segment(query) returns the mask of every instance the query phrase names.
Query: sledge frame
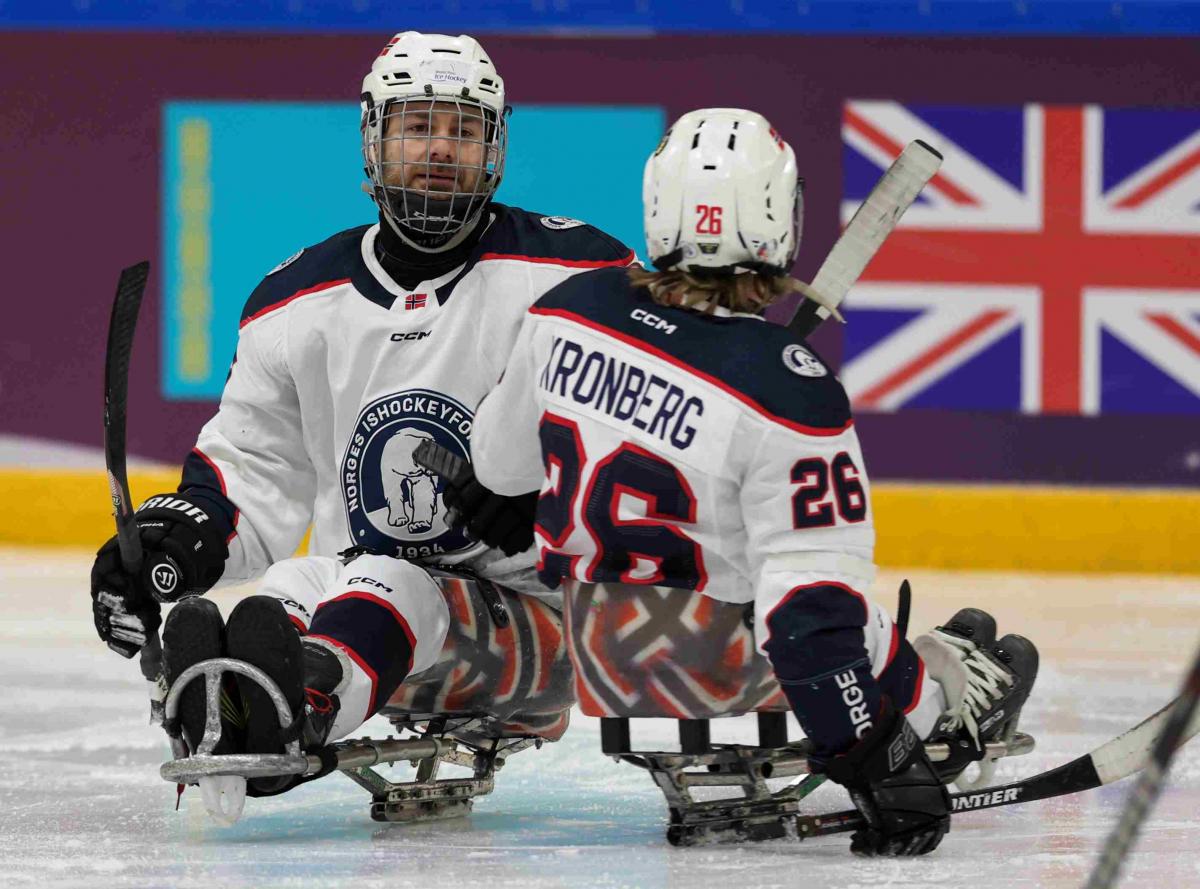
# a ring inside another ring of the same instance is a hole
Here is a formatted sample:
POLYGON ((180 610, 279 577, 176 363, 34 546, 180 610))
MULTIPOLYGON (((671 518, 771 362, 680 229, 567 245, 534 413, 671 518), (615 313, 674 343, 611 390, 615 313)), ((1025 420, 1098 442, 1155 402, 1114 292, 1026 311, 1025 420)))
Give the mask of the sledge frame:
MULTIPOLYGON (((812 746, 805 740, 787 743, 785 713, 765 711, 757 713, 760 745, 710 743, 708 719, 678 719, 681 751, 633 751, 627 717, 601 717, 601 743, 604 754, 648 771, 665 796, 669 808, 668 841, 674 846, 684 846, 800 837, 797 825, 800 802, 825 782, 824 776, 810 773, 808 759, 812 746), (742 794, 711 800, 696 800, 691 791, 698 787, 722 787, 742 794), (782 787, 773 791, 766 780, 773 778, 795 778, 782 787)), ((1034 738, 1017 732, 1009 740, 987 743, 983 761, 1026 754, 1034 750, 1034 738)), ((926 744, 926 750, 932 762, 944 761, 951 754, 948 744, 926 744)))
POLYGON ((183 672, 170 688, 165 703, 165 723, 174 758, 160 766, 160 776, 171 783, 194 784, 207 777, 236 776, 247 778, 292 775, 313 778, 338 770, 372 794, 371 819, 386 822, 411 822, 439 820, 469 815, 475 798, 493 792, 496 772, 512 754, 531 747, 540 747, 544 739, 535 736, 493 737, 495 723, 489 715, 445 717, 413 714, 388 707, 382 711, 397 731, 397 737, 348 739, 308 753, 301 751, 298 739, 288 742, 282 754, 212 754, 220 735, 220 693, 222 677, 229 672, 245 676, 263 687, 275 705, 283 731, 293 724, 293 717, 283 694, 271 677, 250 664, 232 658, 216 658, 196 663, 183 672), (206 720, 204 733, 196 751, 190 751, 177 722, 182 689, 201 677, 205 680, 206 720), (413 780, 393 781, 379 773, 374 766, 406 761, 417 771, 413 780), (471 769, 471 777, 451 778, 438 776, 443 764, 471 769), (416 737, 399 737, 406 732, 416 737))

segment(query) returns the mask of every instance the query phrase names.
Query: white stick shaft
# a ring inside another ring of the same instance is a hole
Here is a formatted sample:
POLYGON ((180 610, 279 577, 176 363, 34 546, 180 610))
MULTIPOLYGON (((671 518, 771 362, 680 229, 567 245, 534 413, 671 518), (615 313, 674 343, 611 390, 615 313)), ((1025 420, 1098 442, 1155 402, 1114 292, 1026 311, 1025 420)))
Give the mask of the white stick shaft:
POLYGON ((816 309, 817 323, 828 318, 845 297, 872 258, 925 185, 936 173, 942 161, 942 156, 924 142, 914 141, 907 146, 888 169, 858 209, 822 264, 810 286, 820 295, 822 304, 816 309))

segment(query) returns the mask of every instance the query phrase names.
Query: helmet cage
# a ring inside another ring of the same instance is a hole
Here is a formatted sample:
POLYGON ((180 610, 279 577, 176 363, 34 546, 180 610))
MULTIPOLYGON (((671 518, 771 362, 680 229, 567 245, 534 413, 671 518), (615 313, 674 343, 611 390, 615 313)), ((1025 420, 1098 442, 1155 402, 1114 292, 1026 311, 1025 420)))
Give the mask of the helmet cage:
POLYGON ((390 99, 377 106, 366 92, 361 126, 364 169, 380 212, 396 229, 443 242, 474 223, 497 191, 503 174, 507 135, 506 116, 480 102, 464 97, 420 95, 390 99))

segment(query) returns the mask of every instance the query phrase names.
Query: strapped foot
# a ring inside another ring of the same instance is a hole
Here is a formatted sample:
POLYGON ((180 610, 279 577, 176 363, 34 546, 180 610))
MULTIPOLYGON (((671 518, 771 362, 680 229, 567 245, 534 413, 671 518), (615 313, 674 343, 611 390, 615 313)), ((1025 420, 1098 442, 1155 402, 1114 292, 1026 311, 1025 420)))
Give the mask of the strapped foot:
MULTIPOLYGON (((163 668, 166 681, 170 687, 186 669, 202 661, 225 656, 226 629, 218 608, 211 600, 192 596, 177 603, 169 613, 163 629, 163 668)), ((170 734, 174 728, 180 730, 191 754, 200 752, 220 755, 238 751, 238 726, 241 708, 225 686, 220 690, 220 719, 210 738, 206 733, 207 712, 205 682, 194 682, 182 691, 176 724, 167 727, 170 734), (200 750, 210 740, 208 749, 200 750)))
POLYGON ((1020 712, 1032 689, 1038 670, 1038 653, 1032 641, 1012 633, 996 642, 994 618, 979 609, 962 609, 946 624, 915 640, 914 647, 925 662, 929 675, 941 684, 948 703, 947 709, 939 719, 927 741, 948 743, 951 750, 950 758, 936 766, 945 783, 956 783, 961 790, 975 789, 990 783, 995 769, 995 760, 985 758, 984 745, 990 741, 1009 739, 1015 734, 1020 712), (971 762, 980 762, 979 774, 974 779, 965 779, 964 771, 971 762))
MULTIPOLYGON (((281 729, 277 710, 267 691, 249 676, 238 675, 237 681, 246 705, 246 732, 245 751, 249 753, 282 753, 286 743, 299 739, 302 749, 309 750, 325 745, 340 708, 339 693, 349 672, 336 649, 314 640, 303 639, 278 600, 269 596, 252 596, 239 603, 229 619, 229 654, 262 670, 279 686, 295 719, 289 729, 281 729)), ((273 795, 289 789, 300 780, 296 775, 250 779, 251 796, 273 795)))
MULTIPOLYGON (((227 627, 229 656, 259 668, 277 684, 292 714, 301 714, 304 702, 300 635, 278 599, 257 594, 240 601, 232 612, 227 627)), ((277 708, 266 690, 250 677, 237 675, 236 680, 245 707, 246 719, 244 751, 248 753, 283 753, 287 740, 281 731, 277 708)), ((270 795, 284 791, 294 783, 295 776, 251 778, 248 792, 253 796, 270 795)))
MULTIPOLYGON (((198 597, 183 599, 172 608, 163 629, 163 674, 170 688, 188 667, 203 661, 223 657, 226 652, 226 629, 218 608, 212 601, 198 597)), ((181 693, 176 718, 166 727, 170 735, 180 731, 191 755, 223 755, 239 752, 244 719, 236 691, 223 682, 219 694, 219 715, 210 726, 206 696, 208 680, 191 682, 181 693)), ((242 812, 246 794, 246 779, 238 776, 204 776, 197 780, 206 810, 221 824, 229 826, 238 820, 242 812)))

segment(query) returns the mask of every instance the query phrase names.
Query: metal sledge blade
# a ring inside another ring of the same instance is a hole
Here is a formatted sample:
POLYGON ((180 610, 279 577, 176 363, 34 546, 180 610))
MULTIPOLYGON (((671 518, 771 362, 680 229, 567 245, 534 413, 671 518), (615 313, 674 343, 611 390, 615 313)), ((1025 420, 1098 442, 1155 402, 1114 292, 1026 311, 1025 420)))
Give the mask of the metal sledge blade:
POLYGON ((247 784, 245 777, 235 776, 211 776, 199 778, 199 788, 206 811, 220 825, 230 827, 239 820, 244 808, 247 784))

